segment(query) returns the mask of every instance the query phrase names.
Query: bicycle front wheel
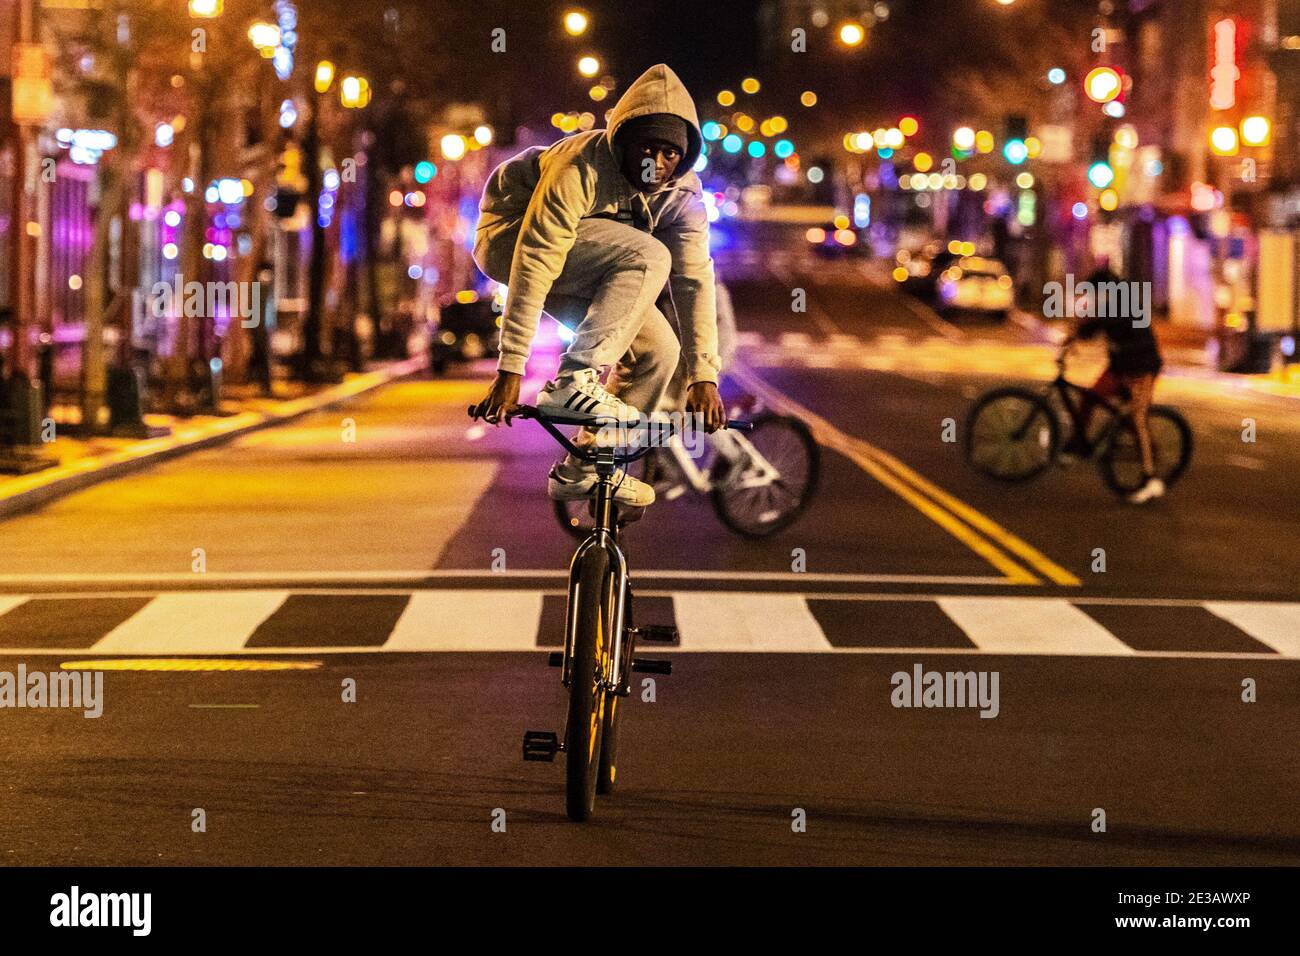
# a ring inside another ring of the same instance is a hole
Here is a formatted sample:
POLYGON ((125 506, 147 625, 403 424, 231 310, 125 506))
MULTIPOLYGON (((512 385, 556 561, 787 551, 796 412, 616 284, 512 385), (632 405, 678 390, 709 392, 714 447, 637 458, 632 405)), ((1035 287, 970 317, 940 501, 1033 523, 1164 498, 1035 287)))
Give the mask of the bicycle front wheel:
POLYGON ((616 577, 607 553, 601 547, 586 551, 579 569, 577 589, 572 598, 574 605, 570 610, 576 621, 575 645, 570 678, 568 715, 565 738, 566 766, 566 810, 570 820, 587 821, 593 811, 602 754, 601 741, 606 720, 606 706, 611 696, 605 692, 602 682, 611 648, 616 577))
POLYGON ((783 415, 768 414, 757 417, 750 432, 737 434, 735 444, 742 453, 740 460, 727 463, 720 452, 713 472, 716 477, 711 500, 719 520, 731 531, 744 538, 759 539, 768 537, 788 527, 805 511, 815 495, 820 475, 820 448, 807 426, 799 419, 783 415), (764 474, 762 466, 749 451, 751 447, 771 468, 772 474, 764 474))
POLYGON ((1038 394, 1018 388, 1004 388, 989 392, 978 401, 968 416, 964 444, 965 456, 970 466, 982 474, 1000 481, 1017 482, 1029 480, 1044 471, 1055 459, 1059 445, 1059 424, 1049 405, 1038 394))
MULTIPOLYGON (((1190 463, 1193 441, 1190 427, 1181 414, 1171 407, 1156 405, 1149 408, 1148 425, 1156 476, 1169 488, 1179 479, 1190 463)), ((1120 495, 1132 493, 1144 484, 1145 477, 1136 430, 1131 418, 1126 415, 1110 437, 1108 444, 1098 463, 1103 479, 1111 490, 1120 495)))

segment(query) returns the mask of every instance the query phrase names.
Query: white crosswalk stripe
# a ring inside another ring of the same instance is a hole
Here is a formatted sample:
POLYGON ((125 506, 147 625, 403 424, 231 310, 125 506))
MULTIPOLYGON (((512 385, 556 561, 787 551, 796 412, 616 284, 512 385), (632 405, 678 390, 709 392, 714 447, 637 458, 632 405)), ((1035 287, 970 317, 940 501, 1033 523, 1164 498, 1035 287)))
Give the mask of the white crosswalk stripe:
POLYGON ((289 591, 235 591, 231 592, 188 592, 162 594, 102 638, 90 650, 99 653, 219 654, 240 652, 253 632, 283 604, 289 591))
POLYGON ((1300 604, 1233 602, 1209 602, 1205 606, 1211 612, 1229 622, 1255 639, 1288 657, 1300 658, 1300 604))
MULTIPOLYGON (((688 590, 651 591, 651 597, 669 597, 670 620, 637 619, 642 624, 675 624, 681 641, 668 652, 853 653, 959 653, 1024 655, 1229 657, 1300 660, 1300 603, 989 596, 756 592, 688 590), (917 615, 929 603, 933 616, 917 615), (1130 646, 1117 632, 1143 645, 1130 646), (1168 624, 1159 622, 1168 608, 1168 624)), ((155 594, 0 595, 0 655, 83 652, 108 655, 326 654, 368 652, 470 652, 531 651, 558 644, 558 618, 546 611, 548 595, 563 608, 562 578, 546 588, 480 588, 173 591, 155 594), (104 634, 97 631, 107 612, 118 615, 104 634), (353 598, 359 613, 347 614, 353 598)))
POLYGON ((533 650, 536 646, 536 623, 542 611, 542 592, 483 590, 441 590, 415 592, 382 649, 390 651, 486 651, 533 650))
POLYGON ((939 599, 938 604, 981 650, 998 653, 1124 655, 1134 652, 1085 613, 1064 600, 1045 598, 1014 598, 951 597, 939 599))
POLYGON ((680 634, 680 649, 691 651, 757 651, 812 652, 829 650, 831 645, 800 595, 733 593, 678 593, 673 598, 675 616, 680 634))

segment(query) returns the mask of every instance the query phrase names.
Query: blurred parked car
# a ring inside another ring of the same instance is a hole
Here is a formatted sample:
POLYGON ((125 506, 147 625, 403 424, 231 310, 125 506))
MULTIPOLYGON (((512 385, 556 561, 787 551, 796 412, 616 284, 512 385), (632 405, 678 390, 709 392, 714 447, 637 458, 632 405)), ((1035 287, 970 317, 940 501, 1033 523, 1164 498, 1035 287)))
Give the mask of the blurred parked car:
POLYGON ((940 272, 937 282, 937 304, 940 311, 948 315, 967 313, 992 315, 1004 321, 1014 305, 1014 282, 1001 260, 976 256, 961 256, 940 272))
POLYGON ((834 223, 830 223, 825 226, 815 226, 808 229, 805 234, 814 254, 826 257, 836 257, 854 254, 870 256, 870 244, 862 240, 857 231, 850 228, 840 228, 834 223))
POLYGON ((496 354, 500 312, 494 296, 482 296, 472 291, 458 293, 451 302, 442 306, 437 324, 430 337, 430 368, 434 374, 443 374, 451 361, 472 361, 496 354))

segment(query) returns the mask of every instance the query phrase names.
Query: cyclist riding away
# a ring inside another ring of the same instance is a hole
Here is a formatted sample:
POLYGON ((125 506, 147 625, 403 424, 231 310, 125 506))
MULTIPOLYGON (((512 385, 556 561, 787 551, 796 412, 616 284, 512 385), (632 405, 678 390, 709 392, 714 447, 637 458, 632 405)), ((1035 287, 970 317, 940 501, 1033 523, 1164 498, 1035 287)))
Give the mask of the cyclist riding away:
MULTIPOLYGON (((1136 504, 1145 503, 1164 494, 1165 484, 1156 474, 1148 421, 1156 381, 1163 364, 1157 341, 1148 321, 1140 327, 1130 315, 1097 315, 1094 308, 1093 316, 1080 323, 1071 338, 1090 339, 1101 333, 1106 336, 1110 364, 1093 387, 1093 392, 1107 399, 1126 392, 1130 400, 1130 411, 1137 437, 1143 470, 1143 485, 1129 495, 1128 500, 1136 504)), ((1108 282, 1119 282, 1120 278, 1110 269, 1107 260, 1101 260, 1098 269, 1088 278, 1095 295, 1108 282)), ((1084 433, 1098 402, 1093 395, 1085 394, 1080 411, 1080 419, 1084 433)), ((1082 436, 1076 435, 1065 449, 1067 453, 1076 453, 1085 446, 1082 436)))
MULTIPOLYGON (((491 174, 482 198, 473 258, 485 274, 509 287, 502 320, 497 377, 474 412, 494 425, 507 421, 518 405, 521 381, 543 309, 576 333, 561 359, 556 377, 542 388, 535 403, 540 411, 587 419, 591 424, 634 423, 657 407, 680 361, 687 384, 687 412, 698 414, 709 433, 725 425, 726 413, 717 388, 721 364, 718 354, 714 273, 701 182, 692 170, 703 145, 696 109, 687 90, 671 69, 662 64, 649 68, 625 92, 609 115, 609 127, 578 133, 547 147, 530 147, 503 163, 491 174), (680 325, 681 339, 655 303, 666 283, 680 325), (604 368, 612 367, 607 383, 600 380, 604 368)), ((568 454, 548 475, 548 494, 559 500, 588 497, 596 484, 594 465, 568 454)), ((655 500, 651 486, 620 473, 615 501, 641 507, 655 500)), ((585 428, 576 441, 581 446, 596 440, 585 428)))

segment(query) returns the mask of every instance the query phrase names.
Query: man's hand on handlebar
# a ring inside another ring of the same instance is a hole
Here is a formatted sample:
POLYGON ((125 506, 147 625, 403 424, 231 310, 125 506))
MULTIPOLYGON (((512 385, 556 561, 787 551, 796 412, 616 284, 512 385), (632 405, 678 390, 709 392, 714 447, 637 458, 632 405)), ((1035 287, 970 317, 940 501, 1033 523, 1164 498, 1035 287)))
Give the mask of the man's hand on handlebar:
POLYGON ((518 408, 522 376, 513 372, 499 371, 485 398, 474 407, 471 414, 476 418, 481 418, 492 425, 499 425, 503 419, 508 426, 512 425, 511 418, 518 408))
POLYGON ((715 382, 697 382, 690 386, 687 393, 686 410, 690 415, 699 414, 702 418, 706 433, 712 433, 727 425, 726 410, 715 382))

